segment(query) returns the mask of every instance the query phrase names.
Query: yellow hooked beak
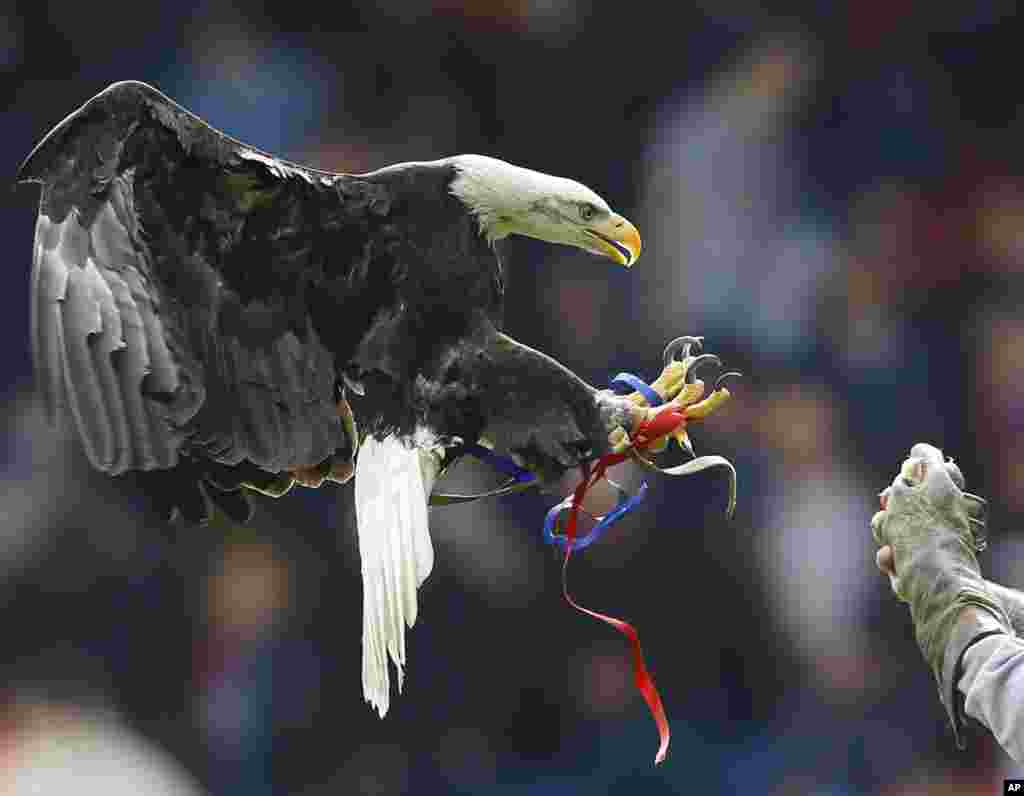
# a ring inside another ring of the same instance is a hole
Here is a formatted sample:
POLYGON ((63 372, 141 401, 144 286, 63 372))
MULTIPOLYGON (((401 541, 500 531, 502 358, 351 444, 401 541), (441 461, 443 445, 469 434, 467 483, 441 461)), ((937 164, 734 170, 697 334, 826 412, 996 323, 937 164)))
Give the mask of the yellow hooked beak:
POLYGON ((595 245, 588 248, 594 253, 609 257, 627 268, 632 266, 640 255, 642 245, 639 233, 634 225, 620 215, 613 213, 608 218, 584 228, 584 232, 590 237, 595 245))

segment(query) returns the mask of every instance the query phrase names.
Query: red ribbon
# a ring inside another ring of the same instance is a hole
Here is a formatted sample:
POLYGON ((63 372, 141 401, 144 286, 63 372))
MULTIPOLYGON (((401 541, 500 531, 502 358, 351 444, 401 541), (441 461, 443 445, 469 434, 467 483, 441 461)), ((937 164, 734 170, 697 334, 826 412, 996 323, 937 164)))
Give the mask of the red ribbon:
MULTIPOLYGON (((566 531, 567 542, 562 571, 562 589, 565 600, 577 611, 607 623, 625 636, 630 643, 633 655, 634 681, 637 688, 643 696, 656 723, 660 738, 660 744, 655 760, 656 766, 665 760, 670 740, 670 730, 663 704, 653 678, 645 665, 638 634, 632 625, 624 621, 589 609, 576 602, 570 594, 567 585, 567 568, 577 534, 578 513, 588 490, 602 478, 608 468, 627 459, 629 453, 610 453, 600 458, 592 472, 586 474, 574 491, 566 531)), ((645 448, 664 435, 673 431, 685 420, 685 415, 675 407, 669 406, 653 418, 642 423, 633 436, 632 446, 637 449, 645 448)))

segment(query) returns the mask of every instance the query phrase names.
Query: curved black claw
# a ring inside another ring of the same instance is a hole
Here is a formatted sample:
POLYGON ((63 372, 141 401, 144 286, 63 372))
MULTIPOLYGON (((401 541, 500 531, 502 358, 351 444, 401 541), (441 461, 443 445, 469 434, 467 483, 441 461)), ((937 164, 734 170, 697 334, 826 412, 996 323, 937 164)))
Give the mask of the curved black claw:
POLYGON ((358 396, 365 396, 365 387, 362 381, 349 374, 349 372, 343 371, 341 375, 343 381, 346 387, 358 396))
POLYGON ((693 383, 695 379, 695 375, 698 369, 708 364, 713 364, 717 367, 721 367, 722 363, 719 357, 713 354, 704 354, 697 357, 691 362, 686 374, 686 383, 693 383))
POLYGON ((987 546, 987 527, 985 521, 971 517, 968 518, 973 537, 973 544, 974 548, 977 553, 983 552, 987 546))
POLYGON ((693 349, 698 351, 702 350, 703 338, 694 336, 681 336, 668 343, 663 353, 663 363, 666 367, 671 361, 676 360, 685 359, 693 349))
POLYGON ((962 496, 964 501, 966 511, 968 518, 972 524, 980 526, 980 531, 976 531, 976 536, 984 537, 988 516, 987 502, 978 496, 971 493, 964 492, 962 496))
MULTIPOLYGON (((975 494, 971 493, 964 492, 963 497, 983 508, 987 507, 988 503, 985 499, 975 494)), ((964 487, 959 487, 962 489, 964 487)))
POLYGON ((180 523, 187 526, 204 525, 210 522, 217 509, 236 524, 247 524, 253 516, 254 507, 242 485, 246 479, 270 476, 266 472, 249 463, 233 466, 223 465, 200 458, 182 456, 176 466, 170 469, 141 472, 136 475, 136 482, 161 513, 173 523, 180 523))
POLYGON ((738 371, 728 371, 721 374, 716 380, 714 386, 714 390, 718 390, 722 388, 727 380, 731 378, 735 378, 737 379, 742 378, 743 374, 738 371))

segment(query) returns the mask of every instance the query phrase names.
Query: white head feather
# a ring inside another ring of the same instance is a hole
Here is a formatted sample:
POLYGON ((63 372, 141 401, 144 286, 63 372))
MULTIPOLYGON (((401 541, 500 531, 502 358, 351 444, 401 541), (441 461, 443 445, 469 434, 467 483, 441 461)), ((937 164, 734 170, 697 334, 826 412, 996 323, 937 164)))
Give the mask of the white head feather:
POLYGON ((450 189, 478 219, 483 233, 492 241, 513 234, 523 234, 554 242, 578 245, 578 234, 572 229, 582 223, 580 207, 591 206, 600 214, 610 214, 611 210, 606 202, 591 189, 576 181, 523 168, 498 159, 481 155, 467 154, 450 158, 458 173, 450 189))

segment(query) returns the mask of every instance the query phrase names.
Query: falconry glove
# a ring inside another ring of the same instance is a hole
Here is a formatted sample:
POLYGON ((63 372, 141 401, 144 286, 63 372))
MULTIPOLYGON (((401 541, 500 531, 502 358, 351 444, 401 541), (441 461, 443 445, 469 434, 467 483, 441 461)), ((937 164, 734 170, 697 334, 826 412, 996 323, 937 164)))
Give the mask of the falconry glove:
POLYGON ((875 515, 871 524, 876 543, 892 546, 896 574, 890 577, 895 594, 909 605, 919 646, 937 681, 942 702, 947 710, 958 746, 963 747, 960 732, 963 722, 963 701, 957 689, 964 651, 980 638, 996 633, 1013 633, 1009 617, 1001 603, 981 575, 975 552, 980 549, 985 501, 963 491, 964 478, 955 464, 945 461, 940 450, 928 444, 916 444, 891 485, 881 495, 882 510, 875 515))

